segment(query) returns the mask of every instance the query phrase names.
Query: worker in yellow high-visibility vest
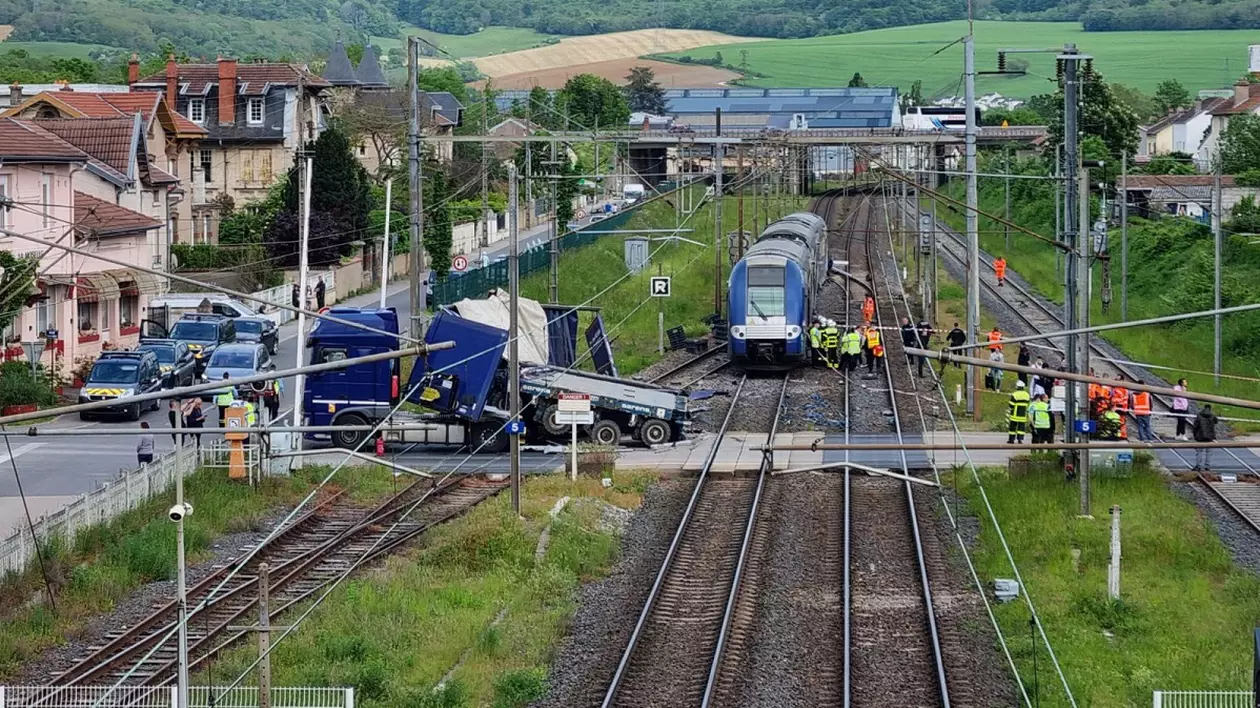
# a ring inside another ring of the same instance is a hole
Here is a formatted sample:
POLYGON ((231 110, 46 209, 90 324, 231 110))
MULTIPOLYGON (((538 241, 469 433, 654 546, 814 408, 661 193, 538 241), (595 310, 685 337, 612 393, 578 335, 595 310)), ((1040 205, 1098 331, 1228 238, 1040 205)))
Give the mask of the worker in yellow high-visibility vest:
POLYGON ((865 340, 866 358, 868 373, 873 373, 884 356, 884 349, 881 341, 881 337, 877 327, 872 326, 867 328, 865 335, 865 340))
POLYGON ((1030 398, 1023 381, 1016 381, 1016 389, 1009 398, 1007 415, 1008 427, 1008 444, 1023 443, 1027 431, 1028 413, 1030 398))
POLYGON ((861 354, 863 337, 858 332, 856 327, 850 327, 843 336, 840 346, 841 357, 840 359, 841 363, 840 367, 842 371, 849 372, 854 371, 858 364, 861 354))

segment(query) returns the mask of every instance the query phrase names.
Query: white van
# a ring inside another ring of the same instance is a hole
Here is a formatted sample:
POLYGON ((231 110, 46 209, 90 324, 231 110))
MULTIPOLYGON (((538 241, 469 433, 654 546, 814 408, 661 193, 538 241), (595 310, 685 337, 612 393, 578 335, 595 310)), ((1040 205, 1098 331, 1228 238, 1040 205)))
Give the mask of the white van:
POLYGON ((185 314, 195 314, 201 312, 202 304, 208 304, 207 310, 202 314, 217 314, 232 318, 259 314, 259 306, 253 309, 248 305, 225 294, 209 292, 205 293, 169 293, 151 299, 148 305, 149 318, 168 326, 185 314))

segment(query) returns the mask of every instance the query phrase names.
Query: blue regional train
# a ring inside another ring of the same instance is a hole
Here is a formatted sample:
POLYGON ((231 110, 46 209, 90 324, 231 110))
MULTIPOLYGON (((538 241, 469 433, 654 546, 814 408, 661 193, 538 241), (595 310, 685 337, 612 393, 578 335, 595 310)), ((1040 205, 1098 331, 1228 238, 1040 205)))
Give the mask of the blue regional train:
POLYGON ((823 218, 811 212, 797 212, 769 225, 732 269, 728 285, 729 338, 728 349, 734 363, 744 369, 778 370, 791 368, 809 358, 808 331, 814 307, 828 274, 827 226, 823 218))

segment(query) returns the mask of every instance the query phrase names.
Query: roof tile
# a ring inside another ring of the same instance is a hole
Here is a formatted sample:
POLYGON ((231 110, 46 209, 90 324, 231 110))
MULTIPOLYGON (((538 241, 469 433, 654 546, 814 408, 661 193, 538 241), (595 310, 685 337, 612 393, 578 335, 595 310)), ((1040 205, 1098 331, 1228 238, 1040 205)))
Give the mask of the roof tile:
MULTIPOLYGON (((296 86, 299 82, 299 77, 303 79, 306 86, 310 88, 328 88, 332 84, 308 71, 305 67, 287 63, 237 63, 237 84, 246 83, 260 87, 266 84, 281 86, 296 86)), ((178 69, 178 81, 183 87, 181 92, 192 95, 201 95, 218 86, 218 64, 179 64, 178 69)), ((165 70, 143 78, 139 83, 165 85, 166 79, 165 70)))
POLYGON ((59 161, 87 160, 88 156, 65 140, 41 128, 33 122, 12 118, 0 118, 0 158, 26 161, 44 159, 59 161))
POLYGON ((125 117, 115 118, 88 118, 37 120, 37 125, 51 132, 122 173, 126 173, 130 163, 131 144, 133 129, 133 119, 125 117))
POLYGON ((141 213, 107 202, 77 190, 74 194, 74 203, 76 230, 81 234, 105 237, 137 233, 160 227, 162 222, 141 213))

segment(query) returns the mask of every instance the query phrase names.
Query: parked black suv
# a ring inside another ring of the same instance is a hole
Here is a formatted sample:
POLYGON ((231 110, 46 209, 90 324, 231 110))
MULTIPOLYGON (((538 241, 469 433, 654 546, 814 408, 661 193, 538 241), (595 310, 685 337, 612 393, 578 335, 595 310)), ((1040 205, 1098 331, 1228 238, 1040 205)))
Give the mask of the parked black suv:
POLYGON ((164 380, 165 387, 170 388, 192 385, 195 380, 197 367, 192 350, 185 342, 174 340, 149 338, 144 340, 135 351, 151 351, 157 357, 164 380))
POLYGON ((269 318, 260 316, 242 316, 234 319, 237 342, 259 342, 265 345, 269 354, 273 356, 277 353, 279 338, 278 328, 274 321, 269 318))
POLYGON ((154 320, 144 320, 141 325, 140 343, 155 339, 170 339, 184 342, 193 353, 196 364, 195 376, 200 376, 214 351, 221 344, 236 342, 236 333, 233 319, 217 314, 184 314, 169 330, 154 320))
POLYGON ((143 408, 159 409, 160 403, 158 399, 142 403, 128 403, 126 399, 139 395, 161 390, 164 381, 156 355, 152 352, 142 351, 104 352, 98 358, 79 393, 79 403, 108 400, 117 400, 118 404, 102 409, 80 412, 80 419, 87 420, 97 413, 125 413, 132 421, 139 420, 143 408))

